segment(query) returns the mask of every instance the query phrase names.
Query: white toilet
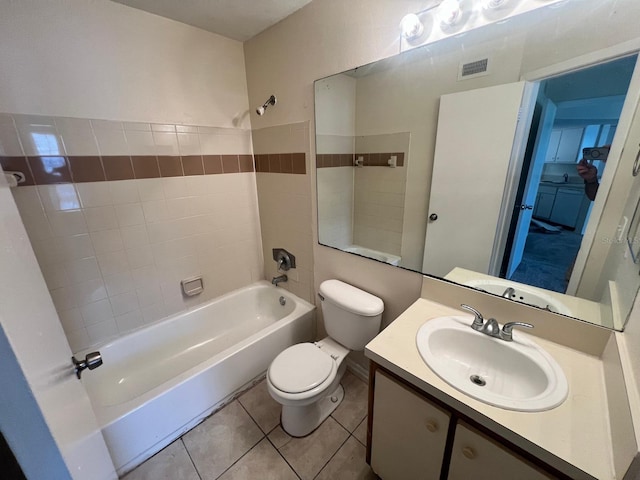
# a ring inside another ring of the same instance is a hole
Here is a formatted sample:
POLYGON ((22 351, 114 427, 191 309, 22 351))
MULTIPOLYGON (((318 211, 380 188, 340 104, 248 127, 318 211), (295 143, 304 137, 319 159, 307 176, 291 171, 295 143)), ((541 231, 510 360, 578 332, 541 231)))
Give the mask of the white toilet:
POLYGON ((328 336, 322 340, 314 343, 301 343, 287 348, 276 357, 268 369, 267 378, 268 391, 274 399, 282 405, 281 423, 284 430, 290 435, 296 437, 306 436, 318 427, 335 409, 345 396, 340 381, 347 367, 343 360, 351 350, 363 350, 365 345, 378 334, 384 305, 381 299, 348 284, 337 280, 326 280, 320 286, 319 293, 325 326, 328 336))

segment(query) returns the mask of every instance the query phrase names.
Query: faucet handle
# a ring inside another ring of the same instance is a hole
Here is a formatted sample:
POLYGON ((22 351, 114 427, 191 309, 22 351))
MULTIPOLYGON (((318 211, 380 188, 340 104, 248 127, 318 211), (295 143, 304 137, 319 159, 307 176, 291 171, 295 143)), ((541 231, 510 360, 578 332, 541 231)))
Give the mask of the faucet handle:
POLYGON ((468 310, 474 314, 475 316, 474 320, 471 326, 473 329, 478 330, 482 328, 484 324, 484 319, 482 314, 471 306, 465 304, 461 304, 461 307, 468 310))
POLYGON ((512 335, 512 331, 515 326, 532 329, 535 327, 531 324, 522 322, 509 322, 504 324, 500 336, 505 341, 513 341, 512 335))

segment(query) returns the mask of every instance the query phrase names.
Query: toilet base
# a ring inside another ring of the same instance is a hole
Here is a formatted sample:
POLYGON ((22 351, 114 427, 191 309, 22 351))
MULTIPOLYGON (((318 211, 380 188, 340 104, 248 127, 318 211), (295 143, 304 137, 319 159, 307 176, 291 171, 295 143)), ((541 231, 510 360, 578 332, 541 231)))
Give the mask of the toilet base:
POLYGON ((281 420, 283 430, 290 435, 294 437, 303 437, 308 435, 314 431, 340 404, 344 397, 344 389, 339 382, 337 386, 330 394, 324 396, 318 401, 308 405, 300 406, 293 406, 283 405, 282 409, 281 420))

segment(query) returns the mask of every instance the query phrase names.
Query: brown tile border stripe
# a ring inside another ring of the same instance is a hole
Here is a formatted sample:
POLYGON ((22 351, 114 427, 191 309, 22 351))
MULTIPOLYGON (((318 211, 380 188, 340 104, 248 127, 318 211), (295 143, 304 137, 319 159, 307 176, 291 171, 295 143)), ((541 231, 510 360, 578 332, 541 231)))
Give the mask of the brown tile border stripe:
POLYGON ((354 166, 356 158, 363 157, 363 166, 387 166, 387 162, 391 155, 395 155, 397 158, 397 166, 400 167, 404 166, 404 152, 394 152, 388 153, 367 153, 345 154, 316 154, 316 168, 322 168, 335 167, 354 166))
POLYGON ((306 153, 296 152, 294 153, 258 154, 255 157, 256 172, 273 173, 306 174, 306 153))
MULTIPOLYGON (((254 156, 241 154, 239 155, 202 155, 178 156, 37 156, 30 157, 14 156, 0 156, 0 165, 3 170, 23 172, 26 180, 20 186, 107 181, 214 174, 246 173, 254 171, 254 156)), ((305 173, 304 154, 288 154, 292 156, 302 155, 301 170, 293 173, 305 173)))

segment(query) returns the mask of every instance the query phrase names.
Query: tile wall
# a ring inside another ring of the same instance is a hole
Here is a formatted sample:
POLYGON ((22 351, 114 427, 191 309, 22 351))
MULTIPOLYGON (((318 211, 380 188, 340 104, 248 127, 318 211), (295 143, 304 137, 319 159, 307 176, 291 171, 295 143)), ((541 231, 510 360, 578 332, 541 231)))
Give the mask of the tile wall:
POLYGON ((315 227, 312 215, 310 185, 309 122, 302 122, 252 130, 253 146, 256 158, 281 159, 288 156, 290 152, 301 152, 295 155, 304 159, 304 170, 297 174, 293 172, 287 173, 275 168, 267 172, 259 168, 256 174, 257 188, 260 210, 260 229, 261 227, 265 277, 268 280, 283 272, 277 272, 277 266, 272 257, 272 248, 284 248, 296 256, 296 268, 286 272, 289 281, 278 285, 314 304, 313 281, 313 231, 315 227))
POLYGON ((5 170, 19 170, 25 173, 26 181, 12 191, 72 350, 76 352, 263 278, 263 262, 250 131, 197 126, 137 123, 69 118, 0 114, 0 163, 5 170), (182 278, 203 275, 205 288, 201 295, 187 299, 182 296, 179 283, 182 278))

